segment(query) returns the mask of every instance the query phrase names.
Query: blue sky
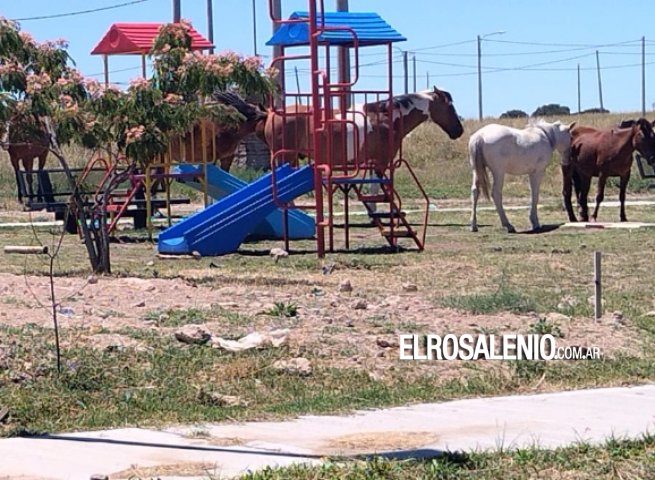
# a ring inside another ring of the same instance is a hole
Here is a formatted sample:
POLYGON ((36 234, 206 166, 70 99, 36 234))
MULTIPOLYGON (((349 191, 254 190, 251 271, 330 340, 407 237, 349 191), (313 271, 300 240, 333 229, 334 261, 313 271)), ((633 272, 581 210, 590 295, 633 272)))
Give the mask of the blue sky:
MULTIPOLYGON (((600 50, 604 107, 617 112, 639 111, 641 107, 641 37, 646 36, 646 107, 651 112, 655 103, 655 10, 645 1, 575 0, 530 1, 526 0, 472 0, 448 1, 426 0, 350 0, 350 11, 377 11, 385 20, 409 40, 396 46, 410 52, 410 77, 412 71, 411 57, 416 56, 418 90, 425 88, 428 72, 432 83, 451 92, 459 113, 466 117, 476 117, 478 113, 476 36, 499 31, 506 33, 487 37, 482 43, 484 115, 495 116, 509 109, 519 108, 530 113, 537 107, 546 103, 561 103, 577 111, 577 64, 581 67, 581 103, 583 109, 599 106, 595 50, 600 50)), ((40 40, 63 37, 70 41, 70 52, 83 73, 89 75, 102 73, 102 60, 88 54, 112 23, 132 21, 169 21, 172 16, 172 0, 148 0, 141 3, 96 13, 52 19, 21 21, 22 27, 40 40)), ((215 41, 218 50, 229 49, 248 54, 254 53, 252 0, 214 0, 214 21, 215 41)), ((63 2, 48 0, 3 0, 0 4, 0 15, 15 19, 78 11, 115 5, 129 0, 70 0, 63 2)), ((369 65, 361 69, 361 88, 384 88, 384 55, 379 48, 362 49, 361 62, 369 65)), ((257 0, 257 53, 270 55, 270 48, 263 46, 271 34, 267 0, 257 0)), ((206 33, 206 0, 182 0, 182 16, 190 20, 201 33, 206 33)), ((139 75, 139 60, 134 57, 110 58, 110 70, 131 69, 112 73, 111 81, 124 82, 139 75)), ((396 51, 394 58, 395 93, 403 93, 401 52, 396 51)), ((307 0, 282 0, 283 15, 288 16, 293 10, 307 10, 307 0)), ((326 9, 333 10, 337 2, 333 0, 325 0, 326 9)), ((307 74, 299 67, 302 85, 307 74)))

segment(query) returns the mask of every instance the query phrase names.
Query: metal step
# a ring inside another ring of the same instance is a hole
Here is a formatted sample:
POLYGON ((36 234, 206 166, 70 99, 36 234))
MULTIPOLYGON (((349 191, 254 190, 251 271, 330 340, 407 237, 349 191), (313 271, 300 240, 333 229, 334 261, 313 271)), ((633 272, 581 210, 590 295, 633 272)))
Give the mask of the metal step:
POLYGON ((367 203, 378 203, 387 202, 389 201, 389 197, 385 194, 379 194, 375 195, 361 195, 357 198, 362 202, 367 203))
POLYGON ((412 230, 402 230, 394 229, 393 232, 388 230, 381 232, 382 236, 386 238, 414 238, 417 234, 412 230))
POLYGON ((369 217, 375 219, 393 219, 404 218, 406 214, 404 211, 398 211, 394 210, 389 212, 369 212, 369 217))

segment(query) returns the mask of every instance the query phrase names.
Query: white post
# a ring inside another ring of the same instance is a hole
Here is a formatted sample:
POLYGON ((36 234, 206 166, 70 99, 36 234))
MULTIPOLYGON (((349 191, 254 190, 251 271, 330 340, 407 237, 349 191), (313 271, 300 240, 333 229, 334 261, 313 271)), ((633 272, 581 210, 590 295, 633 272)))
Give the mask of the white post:
POLYGON ((594 312, 595 320, 597 321, 601 318, 602 314, 602 303, 601 280, 601 251, 594 251, 594 284, 595 288, 594 303, 594 312))

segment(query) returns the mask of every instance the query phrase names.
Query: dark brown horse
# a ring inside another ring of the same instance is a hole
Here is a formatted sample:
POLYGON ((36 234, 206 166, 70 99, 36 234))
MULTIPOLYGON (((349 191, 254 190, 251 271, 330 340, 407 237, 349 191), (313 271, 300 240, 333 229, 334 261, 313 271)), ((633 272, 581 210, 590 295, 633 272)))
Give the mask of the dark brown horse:
POLYGON ((256 106, 246 102, 236 94, 228 92, 217 92, 212 96, 212 100, 235 108, 245 119, 237 124, 227 124, 205 119, 194 125, 192 132, 184 136, 172 136, 170 150, 174 161, 201 162, 203 158, 203 147, 205 158, 209 161, 215 163, 219 162, 222 169, 229 172, 237 147, 244 138, 255 132, 257 125, 266 119, 266 112, 256 106))
POLYGON ((589 221, 587 199, 592 177, 598 177, 598 188, 595 207, 592 218, 595 222, 597 218, 600 204, 603 200, 607 179, 612 176, 620 176, 620 221, 627 221, 625 210, 625 195, 633 160, 633 153, 636 149, 644 158, 650 161, 655 157, 655 136, 651 122, 641 117, 629 127, 597 129, 591 127, 577 126, 571 130, 572 141, 570 158, 562 163, 564 204, 570 221, 577 221, 571 203, 572 186, 575 187, 582 221, 589 221))
MULTIPOLYGON (((45 165, 49 151, 49 137, 46 131, 36 127, 32 128, 28 127, 22 128, 16 123, 10 121, 6 127, 4 147, 8 152, 15 175, 17 187, 17 196, 19 203, 23 200, 21 191, 20 164, 22 163, 25 174, 26 193, 31 200, 34 196, 33 185, 33 174, 34 159, 38 157, 38 178, 41 178, 41 173, 45 165)), ((41 196, 40 188, 37 195, 41 196)))
MULTIPOLYGON (((333 166, 343 166, 352 163, 355 158, 373 161, 376 173, 381 176, 399 151, 402 139, 419 125, 428 120, 432 120, 446 132, 452 140, 462 136, 463 129, 450 94, 435 87, 431 90, 398 96, 388 100, 366 104, 345 114, 335 113, 336 122, 326 127, 326 133, 321 140, 321 146, 319 156, 313 159, 317 162, 325 162, 329 154, 333 166), (352 123, 338 123, 345 119, 352 123)), ((290 151, 279 156, 281 161, 296 161, 299 153, 312 151, 312 127, 313 121, 308 108, 301 106, 287 108, 287 115, 282 115, 270 110, 263 131, 266 142, 271 150, 285 149, 290 151)))

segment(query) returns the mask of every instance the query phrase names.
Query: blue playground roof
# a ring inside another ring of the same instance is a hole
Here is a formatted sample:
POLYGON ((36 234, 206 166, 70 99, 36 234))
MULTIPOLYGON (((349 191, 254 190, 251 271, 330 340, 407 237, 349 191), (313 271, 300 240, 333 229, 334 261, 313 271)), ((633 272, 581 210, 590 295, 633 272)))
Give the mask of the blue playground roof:
MULTIPOLYGON (((351 28, 355 31, 360 46, 367 46, 385 44, 393 42, 406 41, 407 39, 385 22, 377 13, 349 12, 325 12, 324 17, 325 27, 332 27, 345 26, 351 28)), ((301 46, 309 44, 309 16, 308 12, 297 11, 292 14, 288 19, 306 19, 306 23, 283 24, 266 44, 270 46, 301 46)), ((351 31, 328 31, 320 35, 320 42, 333 45, 348 46, 353 45, 353 36, 351 31)), ((320 13, 316 22, 321 25, 320 13)))

